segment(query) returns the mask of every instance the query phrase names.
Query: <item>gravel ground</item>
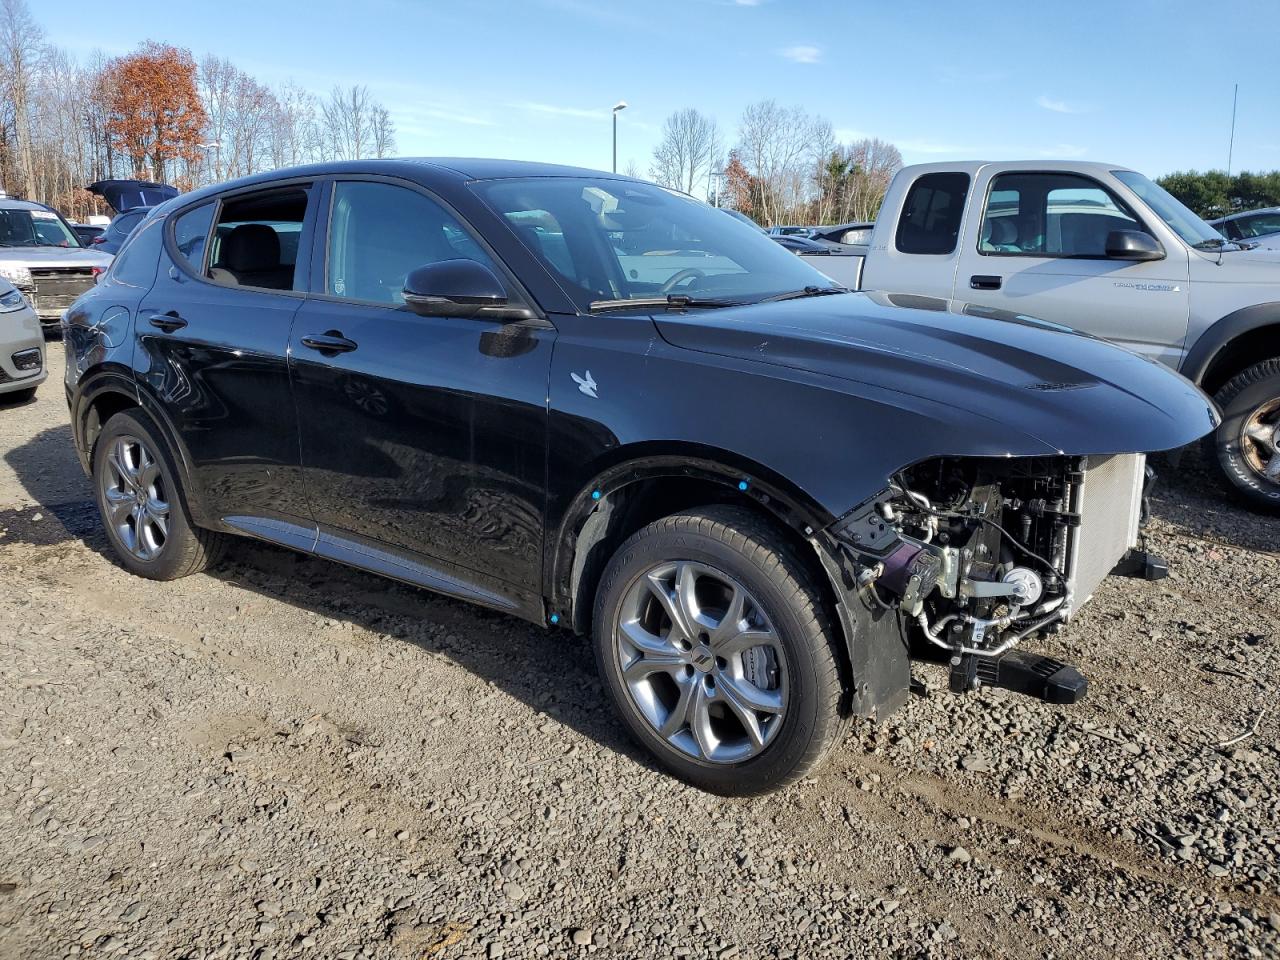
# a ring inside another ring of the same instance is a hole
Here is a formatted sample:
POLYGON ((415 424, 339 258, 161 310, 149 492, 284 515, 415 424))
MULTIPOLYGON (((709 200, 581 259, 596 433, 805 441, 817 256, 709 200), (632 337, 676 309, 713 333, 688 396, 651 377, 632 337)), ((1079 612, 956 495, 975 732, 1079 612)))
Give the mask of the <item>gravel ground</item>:
MULTIPOLYGON (((244 543, 217 572, 163 585, 131 577, 111 561, 70 442, 65 404, 56 375, 29 406, 0 406, 0 957, 712 957, 1222 957, 1280 955, 1280 754, 1274 698, 1280 673, 1279 524, 1225 504, 1193 455, 1159 493, 1149 539, 1174 571, 1164 582, 1111 581, 1046 652, 1080 664, 1093 684, 1084 704, 1060 709, 994 691, 953 698, 938 667, 918 669, 927 690, 881 728, 858 722, 819 776, 765 799, 729 801, 698 793, 656 772, 613 720, 583 641, 272 547, 244 543)), ((50 362, 60 372, 61 346, 50 344, 50 362)))

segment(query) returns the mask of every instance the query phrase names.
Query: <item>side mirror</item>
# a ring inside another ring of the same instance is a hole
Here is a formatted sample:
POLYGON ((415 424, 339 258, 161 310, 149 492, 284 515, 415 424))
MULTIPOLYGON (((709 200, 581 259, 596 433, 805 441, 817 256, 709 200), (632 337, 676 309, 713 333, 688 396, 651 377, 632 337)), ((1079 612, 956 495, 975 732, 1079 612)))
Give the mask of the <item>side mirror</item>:
POLYGON ((501 281, 487 266, 473 259, 454 259, 427 264, 409 272, 403 290, 406 306, 420 316, 460 317, 502 320, 530 319, 534 313, 524 306, 509 306, 506 291, 501 281))
POLYGON ((1134 230, 1121 230, 1108 233, 1105 246, 1105 255, 1110 259, 1130 261, 1152 261, 1164 259, 1166 254, 1160 242, 1146 232, 1134 230))

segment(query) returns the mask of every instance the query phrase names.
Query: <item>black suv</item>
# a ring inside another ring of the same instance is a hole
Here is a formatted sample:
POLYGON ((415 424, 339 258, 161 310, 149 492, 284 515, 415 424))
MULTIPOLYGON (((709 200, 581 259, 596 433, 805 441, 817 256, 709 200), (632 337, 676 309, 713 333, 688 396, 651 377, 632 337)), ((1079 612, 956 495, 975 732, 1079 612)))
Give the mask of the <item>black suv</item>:
POLYGON ((1158 562, 1135 552, 1147 452, 1182 446, 1211 430, 1215 416, 1206 398, 1179 376, 1112 345, 1031 319, 929 298, 845 292, 764 235, 689 197, 637 180, 568 168, 479 159, 332 163, 261 175, 181 196, 158 207, 128 241, 103 281, 67 313, 67 386, 74 436, 113 547, 128 570, 161 581, 196 572, 216 558, 232 533, 260 538, 551 625, 591 634, 602 678, 628 728, 673 772, 710 791, 751 794, 790 782, 815 766, 852 716, 883 717, 905 700, 912 656, 947 662, 957 692, 989 682, 1067 703, 1084 693, 1075 668, 1024 652, 1020 642, 1066 622, 1117 564, 1154 575, 1158 562))

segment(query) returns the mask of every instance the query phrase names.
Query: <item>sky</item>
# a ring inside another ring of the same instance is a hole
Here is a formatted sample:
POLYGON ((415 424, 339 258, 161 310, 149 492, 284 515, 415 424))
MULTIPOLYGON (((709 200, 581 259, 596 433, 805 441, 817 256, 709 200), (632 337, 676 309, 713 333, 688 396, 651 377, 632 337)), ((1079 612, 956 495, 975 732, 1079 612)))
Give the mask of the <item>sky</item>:
POLYGON ((160 4, 151 0, 32 0, 30 7, 52 41, 77 56, 126 53, 148 38, 225 57, 266 83, 294 82, 322 96, 336 84, 363 84, 388 107, 396 123, 398 154, 409 156, 480 156, 536 160, 610 169, 612 106, 622 99, 629 106, 618 115, 618 167, 647 173, 665 116, 687 106, 713 116, 732 145, 744 106, 766 97, 825 116, 843 141, 870 135, 896 143, 907 163, 968 159, 1087 159, 1123 164, 1155 176, 1177 170, 1227 167, 1234 83, 1240 83, 1232 169, 1280 169, 1280 0, 1075 2, 1062 3, 923 0, 398 0, 255 0, 160 4))

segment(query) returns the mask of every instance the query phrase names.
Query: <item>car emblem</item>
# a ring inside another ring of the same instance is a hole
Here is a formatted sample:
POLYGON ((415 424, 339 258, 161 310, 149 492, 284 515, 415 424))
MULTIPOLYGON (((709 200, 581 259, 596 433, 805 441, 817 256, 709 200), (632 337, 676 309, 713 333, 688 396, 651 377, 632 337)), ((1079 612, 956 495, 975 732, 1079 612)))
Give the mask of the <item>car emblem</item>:
POLYGON ((592 398, 597 398, 597 384, 594 380, 590 371, 588 369, 585 373, 585 378, 571 372, 571 377, 578 386, 580 392, 592 398))

